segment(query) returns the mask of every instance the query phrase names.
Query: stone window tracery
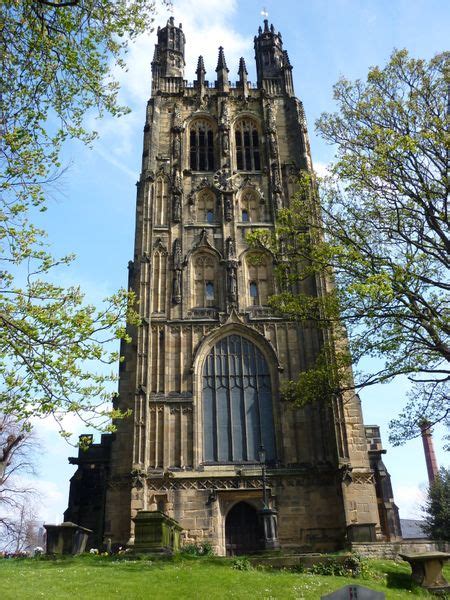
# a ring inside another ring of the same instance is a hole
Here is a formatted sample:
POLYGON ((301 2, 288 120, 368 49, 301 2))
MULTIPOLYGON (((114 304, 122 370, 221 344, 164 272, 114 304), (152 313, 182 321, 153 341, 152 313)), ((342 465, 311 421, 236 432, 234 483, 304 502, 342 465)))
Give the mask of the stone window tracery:
POLYGON ((271 262, 269 258, 262 254, 251 254, 246 258, 248 289, 248 306, 263 306, 267 305, 269 296, 273 294, 273 290, 271 268, 271 262))
POLYGON ((212 224, 216 221, 215 210, 215 197, 214 193, 210 190, 204 190, 198 194, 197 199, 197 222, 200 222, 212 224))
POLYGON ((261 445, 265 447, 267 460, 272 461, 276 459, 274 423, 273 417, 271 379, 268 364, 262 353, 250 340, 238 335, 230 335, 217 342, 206 358, 202 371, 203 389, 203 425, 204 459, 205 463, 252 462, 258 461, 258 451, 261 445))
POLYGON ((163 177, 158 177, 155 183, 154 210, 154 222, 155 226, 167 226, 167 211, 168 191, 168 187, 167 180, 163 177))
POLYGON ((245 171, 249 171, 260 170, 261 167, 259 141, 259 133, 255 122, 250 119, 241 119, 236 123, 235 127, 236 165, 238 170, 245 171))
POLYGON ((244 190, 240 197, 241 213, 241 222, 258 222, 262 221, 261 214, 260 199, 258 195, 255 191, 251 190, 244 190))
POLYGON ((217 260, 212 254, 201 254, 196 256, 193 263, 194 271, 194 308, 200 308, 215 307, 217 304, 217 291, 215 283, 217 279, 217 260))
POLYGON ((165 313, 167 266, 167 253, 161 248, 157 248, 153 254, 152 263, 152 273, 151 277, 152 287, 152 296, 151 300, 153 313, 165 313))
POLYGON ((214 171, 214 133, 211 125, 206 119, 197 119, 191 124, 189 133, 190 149, 190 169, 194 171, 214 171))

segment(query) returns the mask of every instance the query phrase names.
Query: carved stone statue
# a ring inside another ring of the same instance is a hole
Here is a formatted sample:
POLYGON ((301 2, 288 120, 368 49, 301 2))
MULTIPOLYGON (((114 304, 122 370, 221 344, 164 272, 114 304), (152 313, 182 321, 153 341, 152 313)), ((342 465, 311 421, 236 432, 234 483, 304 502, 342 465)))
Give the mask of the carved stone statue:
POLYGON ((181 270, 182 268, 182 260, 181 243, 179 239, 180 238, 178 238, 174 240, 173 247, 173 268, 176 270, 181 270))
POLYGON ((173 279, 172 300, 174 304, 178 304, 181 302, 182 294, 182 262, 181 243, 178 238, 174 240, 173 247, 172 257, 173 263, 173 279))
POLYGON ((226 241, 226 254, 227 260, 231 260, 236 258, 235 244, 233 239, 229 236, 226 241))
POLYGON ((224 194, 223 196, 224 212, 224 216, 226 221, 231 221, 232 217, 232 202, 231 198, 232 198, 231 194, 224 194))
POLYGON ((174 131, 179 131, 179 132, 183 129, 183 125, 181 113, 179 106, 176 104, 174 108, 173 115, 172 127, 174 131))
POLYGON ((174 222, 180 222, 181 220, 182 189, 182 180, 179 171, 176 171, 173 180, 172 190, 173 196, 173 213, 172 217, 174 222))
POLYGON ((227 268, 227 278, 228 298, 230 302, 235 303, 237 300, 237 265, 236 261, 230 261, 227 268))

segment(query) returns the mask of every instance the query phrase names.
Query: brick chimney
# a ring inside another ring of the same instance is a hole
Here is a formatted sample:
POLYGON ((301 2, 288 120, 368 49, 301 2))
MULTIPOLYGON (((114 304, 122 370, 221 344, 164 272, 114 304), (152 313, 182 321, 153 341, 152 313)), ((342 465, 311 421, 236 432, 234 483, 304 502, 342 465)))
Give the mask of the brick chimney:
POLYGON ((431 425, 429 421, 424 420, 420 425, 425 457, 428 475, 429 483, 431 486, 434 481, 438 472, 438 467, 433 444, 431 425))

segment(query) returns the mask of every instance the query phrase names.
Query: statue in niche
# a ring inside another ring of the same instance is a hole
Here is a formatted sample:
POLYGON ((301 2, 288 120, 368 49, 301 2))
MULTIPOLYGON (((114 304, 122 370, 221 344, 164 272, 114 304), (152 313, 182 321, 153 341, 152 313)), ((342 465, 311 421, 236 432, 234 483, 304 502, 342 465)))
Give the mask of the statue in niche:
POLYGON ((230 127, 230 123, 229 110, 228 104, 225 100, 222 104, 221 108, 221 112, 220 125, 224 127, 224 128, 228 128, 230 127))
POLYGON ((228 298, 231 303, 235 303, 237 300, 237 261, 229 261, 227 268, 227 278, 228 298))
POLYGON ((274 161, 272 164, 272 176, 271 180, 272 186, 273 201, 275 209, 278 210, 282 208, 282 185, 279 170, 277 165, 274 161))
POLYGON ((231 221, 232 217, 232 204, 231 195, 229 194, 224 194, 223 196, 224 212, 224 216, 226 221, 231 221))
POLYGON ((268 130, 271 131, 275 131, 276 129, 276 122, 275 113, 272 104, 269 103, 267 109, 268 113, 268 130))
POLYGON ((230 121, 228 103, 224 101, 221 106, 221 112, 220 121, 219 125, 222 132, 221 138, 222 144, 222 152, 223 156, 228 156, 230 147, 229 136, 230 121))
POLYGON ((180 163, 181 151, 181 139, 180 134, 176 133, 174 136, 173 145, 173 158, 175 163, 178 164, 180 163))
POLYGON ((236 258, 235 244, 233 239, 229 236, 226 241, 226 254, 227 260, 231 260, 236 258))
POLYGON ((182 190, 182 181, 180 173, 177 171, 174 176, 172 189, 173 197, 173 222, 181 222, 181 212, 182 190))
POLYGON ((229 152, 229 132, 227 131, 223 131, 222 136, 222 152, 223 156, 228 156, 229 152))
POLYGON ((179 106, 177 104, 174 106, 173 115, 173 120, 172 127, 174 131, 180 131, 183 129, 183 125, 181 113, 179 106))
POLYGON ((173 247, 172 257, 173 265, 173 281, 172 300, 174 304, 178 304, 181 302, 182 292, 182 261, 181 244, 178 238, 174 240, 173 247))

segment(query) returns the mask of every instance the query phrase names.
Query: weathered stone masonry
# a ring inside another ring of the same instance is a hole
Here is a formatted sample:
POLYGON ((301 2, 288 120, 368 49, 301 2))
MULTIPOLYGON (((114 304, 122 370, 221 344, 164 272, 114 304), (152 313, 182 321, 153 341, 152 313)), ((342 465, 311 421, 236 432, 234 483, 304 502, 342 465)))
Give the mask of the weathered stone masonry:
MULTIPOLYGON (((306 122, 302 104, 294 95, 290 62, 281 37, 266 20, 255 39, 257 86, 250 85, 244 60, 240 60, 237 83, 231 83, 223 49, 219 50, 215 84, 206 82, 203 60, 200 56, 193 86, 184 81, 184 32, 171 20, 159 31, 152 67, 152 94, 147 106, 140 180, 137 185, 135 248, 128 279, 138 298, 142 324, 133 334, 133 343, 121 349, 126 360, 120 365, 119 407, 133 410, 133 417, 120 422, 111 447, 103 526, 97 537, 111 538, 114 543, 134 543, 132 517, 140 510, 161 510, 182 524, 187 541, 209 540, 220 554, 239 549, 231 539, 233 526, 227 520, 230 509, 242 502, 255 510, 262 506, 262 479, 256 451, 263 444, 267 452, 269 504, 278 510, 279 541, 284 549, 331 550, 343 547, 350 527, 370 525, 380 539, 383 535, 379 523, 373 473, 370 467, 360 403, 354 394, 330 406, 317 403, 299 410, 280 400, 280 382, 294 377, 313 362, 322 344, 322 334, 311 325, 288 322, 273 315, 266 300, 276 289, 272 256, 247 247, 246 232, 274 227, 278 209, 289 204, 300 170, 312 170, 306 122)), ((304 281, 302 291, 317 295, 327 285, 324 281, 304 281)), ((72 495, 68 513, 73 515, 77 501, 72 495)))

